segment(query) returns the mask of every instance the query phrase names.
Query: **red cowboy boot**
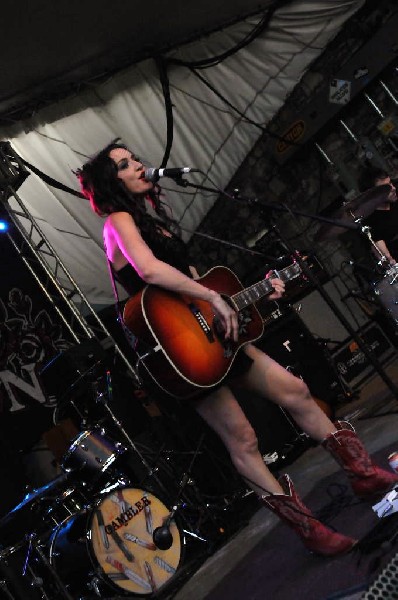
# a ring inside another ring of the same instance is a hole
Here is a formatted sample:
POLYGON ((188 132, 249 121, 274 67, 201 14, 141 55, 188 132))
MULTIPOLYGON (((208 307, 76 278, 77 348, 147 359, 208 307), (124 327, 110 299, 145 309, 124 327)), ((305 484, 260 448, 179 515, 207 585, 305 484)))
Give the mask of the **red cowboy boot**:
POLYGON ((332 556, 344 553, 350 551, 357 542, 356 540, 333 531, 324 525, 312 515, 311 511, 304 505, 294 489, 293 484, 289 476, 284 474, 279 481, 287 494, 273 494, 261 496, 261 499, 265 506, 274 512, 296 532, 306 547, 311 551, 315 553, 327 556, 332 556))
POLYGON ((369 497, 379 494, 387 493, 389 489, 398 483, 398 475, 392 472, 387 471, 374 464, 364 446, 357 436, 354 429, 349 422, 339 421, 335 423, 337 431, 328 435, 322 443, 325 449, 327 449, 344 470, 348 476, 353 490, 356 495, 363 498, 369 497))

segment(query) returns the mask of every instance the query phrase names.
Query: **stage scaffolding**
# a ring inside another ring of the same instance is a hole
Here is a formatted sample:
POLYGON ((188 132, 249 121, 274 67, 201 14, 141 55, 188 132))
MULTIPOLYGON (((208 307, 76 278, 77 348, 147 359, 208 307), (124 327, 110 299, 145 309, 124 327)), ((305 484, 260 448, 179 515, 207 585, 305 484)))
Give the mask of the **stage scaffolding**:
POLYGON ((20 235, 14 237, 11 232, 6 233, 12 245, 32 275, 47 298, 51 303, 58 316, 75 343, 79 344, 89 339, 95 338, 106 348, 113 347, 115 354, 119 356, 139 388, 141 383, 136 370, 129 360, 122 351, 62 261, 36 221, 26 208, 17 191, 29 174, 19 157, 12 148, 10 142, 0 142, 0 194, 2 206, 4 211, 20 235), (85 313, 92 316, 92 322, 88 323, 82 312, 83 307, 85 313), (16 201, 18 208, 11 207, 9 201, 12 196, 16 201))

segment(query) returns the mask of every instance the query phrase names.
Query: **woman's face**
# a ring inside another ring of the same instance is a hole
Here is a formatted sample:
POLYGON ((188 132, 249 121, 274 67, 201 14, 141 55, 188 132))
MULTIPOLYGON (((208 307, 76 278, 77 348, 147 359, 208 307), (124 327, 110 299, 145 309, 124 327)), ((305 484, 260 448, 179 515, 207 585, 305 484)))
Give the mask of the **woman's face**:
POLYGON ((124 184, 129 191, 134 194, 145 194, 151 190, 154 185, 150 182, 146 181, 144 177, 145 173, 142 163, 129 150, 122 148, 115 148, 110 151, 109 156, 113 161, 117 168, 117 176, 124 184))

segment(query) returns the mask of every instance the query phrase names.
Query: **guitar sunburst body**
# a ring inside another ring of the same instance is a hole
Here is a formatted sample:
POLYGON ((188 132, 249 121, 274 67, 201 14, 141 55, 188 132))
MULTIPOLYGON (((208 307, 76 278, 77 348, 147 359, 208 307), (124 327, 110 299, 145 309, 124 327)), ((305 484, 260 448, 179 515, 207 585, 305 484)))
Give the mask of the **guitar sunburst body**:
MULTIPOLYGON (((239 313, 239 337, 237 343, 224 339, 224 334, 219 328, 210 304, 186 295, 182 295, 154 286, 146 286, 142 291, 127 301, 124 311, 124 321, 132 333, 147 347, 153 349, 140 362, 159 386, 170 395, 180 398, 192 397, 217 385, 226 377, 240 347, 261 337, 263 330, 263 320, 254 305, 244 306, 239 313)), ((225 267, 215 267, 198 280, 203 285, 228 297, 232 297, 244 291, 242 284, 232 271, 225 267)))

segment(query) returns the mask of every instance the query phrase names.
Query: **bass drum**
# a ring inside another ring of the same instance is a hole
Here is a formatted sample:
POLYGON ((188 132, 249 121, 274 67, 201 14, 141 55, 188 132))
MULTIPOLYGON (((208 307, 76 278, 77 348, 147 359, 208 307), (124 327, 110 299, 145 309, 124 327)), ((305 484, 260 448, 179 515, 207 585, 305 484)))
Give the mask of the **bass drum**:
POLYGON ((175 522, 171 520, 170 527, 172 542, 169 548, 162 550, 153 543, 153 533, 156 528, 162 526, 171 512, 158 498, 149 492, 138 488, 116 488, 97 503, 95 507, 67 518, 54 532, 50 544, 50 562, 59 577, 72 596, 80 597, 90 592, 100 595, 116 591, 123 594, 150 595, 162 589, 172 579, 180 564, 185 543, 175 522))

